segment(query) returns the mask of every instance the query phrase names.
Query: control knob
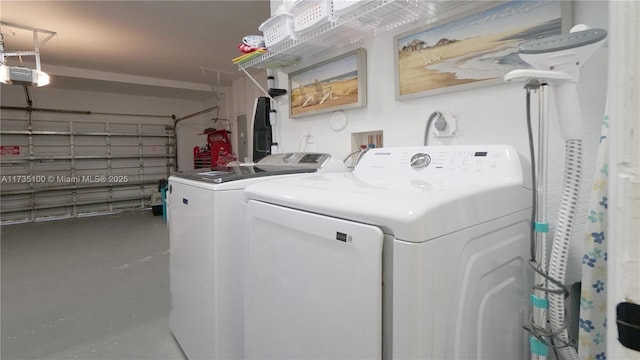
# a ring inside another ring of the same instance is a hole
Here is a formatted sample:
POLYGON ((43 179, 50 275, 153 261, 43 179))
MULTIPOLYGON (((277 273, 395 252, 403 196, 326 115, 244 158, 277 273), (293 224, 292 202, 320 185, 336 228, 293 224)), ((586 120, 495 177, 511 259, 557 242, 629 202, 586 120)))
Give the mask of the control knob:
POLYGON ((411 157, 410 164, 412 168, 425 168, 429 165, 431 161, 431 157, 428 154, 424 153, 417 153, 411 157))

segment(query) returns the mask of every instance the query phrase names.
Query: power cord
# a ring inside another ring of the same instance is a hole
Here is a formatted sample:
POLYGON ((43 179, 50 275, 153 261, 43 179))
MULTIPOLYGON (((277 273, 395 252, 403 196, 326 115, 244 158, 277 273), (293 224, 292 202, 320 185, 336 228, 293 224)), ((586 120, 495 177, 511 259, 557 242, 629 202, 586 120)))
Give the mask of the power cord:
MULTIPOLYGON (((429 117, 426 125, 424 138, 423 145, 428 145, 428 142, 430 130, 433 122, 441 119, 444 120, 444 115, 439 111, 434 111, 429 117)), ((446 124, 445 122, 445 126, 446 128, 446 124)))

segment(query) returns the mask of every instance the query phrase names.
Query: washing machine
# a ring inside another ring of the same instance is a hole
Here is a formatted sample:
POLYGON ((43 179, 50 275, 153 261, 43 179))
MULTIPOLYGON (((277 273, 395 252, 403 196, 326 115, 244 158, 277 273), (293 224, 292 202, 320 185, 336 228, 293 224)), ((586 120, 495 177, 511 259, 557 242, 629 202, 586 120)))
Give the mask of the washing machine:
POLYGON ((280 179, 248 186, 245 191, 245 216, 249 242, 245 296, 245 359, 525 359, 528 353, 527 335, 522 327, 528 320, 528 297, 532 279, 528 268, 532 190, 525 183, 520 157, 512 147, 498 145, 384 148, 369 150, 351 173, 316 174, 302 178, 280 179))
POLYGON ((280 177, 303 176, 315 172, 348 171, 343 163, 328 154, 318 153, 289 153, 268 155, 256 164, 232 166, 219 170, 172 174, 167 193, 168 219, 170 238, 170 287, 171 299, 170 326, 172 332, 188 359, 243 359, 243 302, 242 289, 244 256, 246 249, 243 233, 242 213, 243 191, 247 185, 280 177))

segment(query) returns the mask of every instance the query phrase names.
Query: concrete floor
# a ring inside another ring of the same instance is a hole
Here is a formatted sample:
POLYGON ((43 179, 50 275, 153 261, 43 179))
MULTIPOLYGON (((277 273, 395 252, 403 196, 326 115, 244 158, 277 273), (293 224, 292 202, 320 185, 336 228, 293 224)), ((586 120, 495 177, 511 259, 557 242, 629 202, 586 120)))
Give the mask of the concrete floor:
POLYGON ((1 310, 0 357, 5 360, 22 359, 186 359, 170 332, 168 319, 170 307, 169 272, 169 246, 168 229, 161 216, 153 216, 150 210, 76 219, 5 226, 0 228, 1 242, 1 310))

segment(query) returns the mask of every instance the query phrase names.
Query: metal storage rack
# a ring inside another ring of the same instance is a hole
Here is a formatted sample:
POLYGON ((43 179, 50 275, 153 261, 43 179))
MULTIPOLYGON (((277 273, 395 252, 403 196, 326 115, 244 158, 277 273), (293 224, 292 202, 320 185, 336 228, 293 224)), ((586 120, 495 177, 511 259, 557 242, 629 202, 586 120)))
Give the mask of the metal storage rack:
POLYGON ((365 38, 384 32, 409 23, 425 20, 424 25, 441 19, 454 11, 473 7, 471 0, 456 1, 438 0, 433 1, 419 0, 375 0, 373 1, 362 1, 362 5, 356 7, 343 14, 338 15, 335 19, 324 24, 297 35, 297 38, 269 48, 266 53, 247 62, 239 65, 239 69, 246 72, 247 68, 277 68, 287 66, 297 62, 302 58, 309 58, 330 48, 362 42, 365 38))

